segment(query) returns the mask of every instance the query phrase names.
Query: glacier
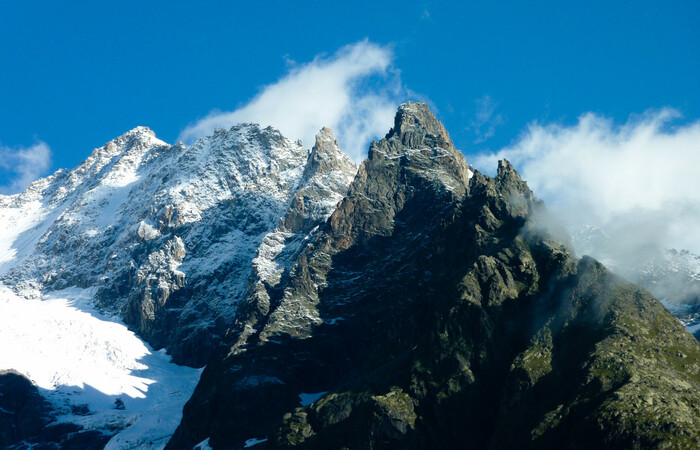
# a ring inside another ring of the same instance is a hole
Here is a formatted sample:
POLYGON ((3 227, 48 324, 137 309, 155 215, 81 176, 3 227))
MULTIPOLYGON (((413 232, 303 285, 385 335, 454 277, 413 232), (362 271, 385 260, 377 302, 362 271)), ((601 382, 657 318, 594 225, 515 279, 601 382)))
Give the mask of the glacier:
POLYGON ((38 387, 54 409, 57 423, 68 422, 82 426, 86 430, 119 430, 109 442, 106 448, 162 448, 180 422, 183 406, 192 394, 202 370, 174 364, 164 350, 155 351, 142 341, 117 318, 105 316, 94 309, 91 291, 77 288, 45 293, 41 299, 28 299, 19 297, 5 286, 0 285, 0 341, 4 343, 0 348, 0 369, 13 369, 25 375, 38 387), (114 408, 118 398, 125 409, 114 408))

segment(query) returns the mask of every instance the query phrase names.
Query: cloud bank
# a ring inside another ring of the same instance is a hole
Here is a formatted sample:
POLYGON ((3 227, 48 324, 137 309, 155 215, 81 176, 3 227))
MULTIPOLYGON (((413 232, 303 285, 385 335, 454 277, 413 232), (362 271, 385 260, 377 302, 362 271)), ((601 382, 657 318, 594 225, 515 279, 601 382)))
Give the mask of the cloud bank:
POLYGON ((505 158, 511 161, 539 198, 544 199, 548 207, 566 223, 585 223, 601 227, 618 248, 619 257, 633 257, 636 253, 657 248, 684 248, 700 254, 700 175, 700 121, 674 126, 680 115, 676 110, 665 108, 630 117, 625 124, 617 125, 611 120, 592 113, 583 114, 573 126, 532 123, 515 143, 495 153, 482 154, 472 159, 476 167, 487 172, 495 171, 497 159, 505 158))
POLYGON ((0 145, 0 180, 3 180, 0 186, 0 194, 6 195, 13 194, 23 191, 29 184, 44 174, 50 169, 52 162, 52 153, 50 147, 45 143, 40 141, 30 147, 12 148, 0 145))
POLYGON ((215 111, 185 128, 177 139, 190 143, 202 136, 212 134, 216 127, 228 128, 237 123, 252 122, 275 127, 291 139, 301 139, 306 147, 313 145, 315 134, 324 126, 329 126, 334 132, 343 150, 356 160, 360 160, 364 157, 371 139, 384 136, 393 124, 393 117, 403 92, 398 72, 392 66, 393 53, 391 49, 365 40, 342 48, 330 57, 318 56, 311 62, 299 65, 293 65, 287 74, 275 83, 264 87, 260 93, 242 107, 230 112, 215 111))

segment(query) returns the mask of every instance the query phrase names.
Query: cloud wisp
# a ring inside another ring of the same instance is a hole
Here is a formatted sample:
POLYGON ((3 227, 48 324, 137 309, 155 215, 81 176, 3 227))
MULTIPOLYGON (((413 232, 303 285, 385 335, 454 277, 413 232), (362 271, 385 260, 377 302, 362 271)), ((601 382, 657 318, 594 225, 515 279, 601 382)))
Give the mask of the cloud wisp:
POLYGON ((0 194, 7 195, 18 193, 25 189, 29 184, 48 172, 52 164, 52 153, 50 147, 45 143, 40 141, 29 147, 12 148, 0 145, 0 180, 2 180, 2 185, 0 185, 0 194))
POLYGON ((275 83, 264 87, 261 92, 243 106, 233 111, 214 111, 184 129, 178 139, 190 143, 200 137, 211 134, 218 127, 227 128, 237 123, 250 122, 273 126, 291 139, 302 139, 305 146, 312 146, 316 133, 324 126, 329 126, 334 132, 343 150, 356 160, 362 159, 366 153, 370 140, 384 135, 393 124, 393 117, 403 92, 398 71, 392 67, 393 53, 389 47, 381 46, 366 40, 343 47, 331 56, 318 56, 308 63, 292 66, 288 73, 275 83))
POLYGON ((477 109, 473 119, 472 119, 468 128, 476 137, 473 143, 478 144, 485 142, 495 134, 496 128, 504 123, 504 119, 502 114, 497 114, 496 111, 497 104, 488 94, 475 101, 477 109))
POLYGON ((700 121, 674 126, 680 115, 675 109, 665 108, 630 117, 625 124, 617 125, 611 120, 592 113, 583 114, 573 126, 531 123, 517 142, 495 153, 485 153, 472 158, 476 167, 489 172, 495 170, 496 160, 504 158, 510 160, 533 189, 564 222, 599 226, 611 237, 610 241, 620 243, 620 252, 629 255, 642 249, 684 248, 700 254, 700 233, 696 232, 700 219, 700 177, 696 176, 700 163, 700 121))

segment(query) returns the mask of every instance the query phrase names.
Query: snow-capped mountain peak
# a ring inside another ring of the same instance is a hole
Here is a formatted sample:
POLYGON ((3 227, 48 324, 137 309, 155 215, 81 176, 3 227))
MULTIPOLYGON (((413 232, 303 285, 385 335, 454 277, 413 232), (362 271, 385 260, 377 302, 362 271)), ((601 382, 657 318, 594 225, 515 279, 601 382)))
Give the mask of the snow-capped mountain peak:
MULTIPOLYGON (((166 348, 178 363, 202 366, 238 313, 239 303, 249 297, 260 283, 270 283, 288 269, 290 257, 309 241, 310 233, 328 218, 347 189, 358 168, 339 148, 330 130, 322 129, 311 152, 283 136, 278 130, 245 123, 200 139, 190 146, 165 144, 148 127, 137 127, 95 149, 86 160, 72 170, 61 170, 32 184, 23 194, 0 197, 0 226, 8 230, 0 239, 0 290, 12 303, 25 299, 64 298, 66 306, 77 305, 84 314, 74 321, 93 315, 126 324, 155 348, 166 348)), ((37 373, 27 361, 14 364, 30 375, 37 373)), ((72 374, 57 373, 52 379, 81 381, 72 374)), ((88 333, 99 333, 93 323, 82 328, 88 333)), ((121 363, 145 370, 149 370, 133 362, 121 363)), ((72 365, 56 365, 57 372, 72 365)), ((152 374, 158 380, 167 375, 152 374)))

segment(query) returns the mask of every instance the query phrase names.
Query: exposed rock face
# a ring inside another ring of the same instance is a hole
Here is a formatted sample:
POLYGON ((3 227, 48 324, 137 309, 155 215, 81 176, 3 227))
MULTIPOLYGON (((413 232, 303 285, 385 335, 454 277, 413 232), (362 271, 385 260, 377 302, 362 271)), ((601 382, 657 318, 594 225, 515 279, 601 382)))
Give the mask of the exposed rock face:
POLYGON ((22 231, 10 252, 18 252, 11 266, 3 267, 4 259, 0 253, 0 281, 25 297, 37 296, 38 291, 58 290, 74 286, 96 289, 95 299, 101 309, 118 314, 155 348, 165 347, 180 364, 203 365, 233 321, 240 303, 284 271, 289 258, 314 228, 328 217, 347 190, 356 172, 356 165, 340 151, 329 129, 322 130, 311 153, 273 129, 245 123, 203 138, 189 147, 179 144, 171 146, 157 139, 152 131, 141 126, 101 147, 73 171, 61 171, 30 186, 24 193, 12 197, 0 196, 0 215, 9 215, 22 231))
POLYGON ((306 247, 301 245, 287 273, 260 289, 245 314, 239 309, 238 326, 228 330, 229 347, 213 356, 168 448, 188 448, 208 438, 213 448, 241 448, 249 439, 268 439, 259 447, 282 448, 697 448, 700 444, 700 346, 649 293, 614 276, 591 258, 576 259, 567 243, 560 241, 539 222, 547 212, 507 161, 500 162, 497 178, 471 173, 462 154, 454 148, 447 133, 424 104, 409 103, 401 106, 390 134, 373 145, 343 201, 306 247))
POLYGON ((357 172, 357 166, 340 149, 331 131, 324 127, 317 136, 316 141, 303 172, 301 186, 295 194, 287 211, 280 221, 280 227, 265 236, 253 261, 253 271, 249 280, 249 297, 238 313, 233 327, 227 331, 229 335, 238 336, 238 345, 242 345, 250 335, 260 331, 260 326, 270 312, 271 304, 277 302, 285 281, 289 279, 291 267, 322 224, 336 208, 357 172))

